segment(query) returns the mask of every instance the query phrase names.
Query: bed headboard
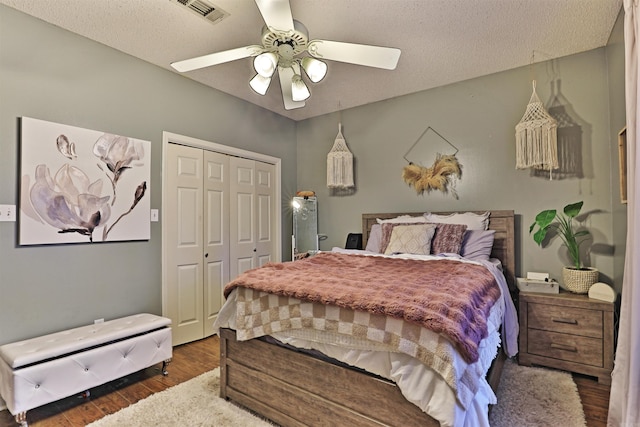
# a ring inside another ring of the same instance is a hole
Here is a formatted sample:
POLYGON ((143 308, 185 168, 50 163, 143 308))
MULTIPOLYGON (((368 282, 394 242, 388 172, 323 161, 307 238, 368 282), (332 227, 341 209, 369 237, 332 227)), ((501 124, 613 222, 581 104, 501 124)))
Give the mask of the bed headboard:
MULTIPOLYGON (((489 220, 489 229, 496 230, 491 257, 499 259, 502 264, 505 277, 510 288, 515 290, 516 284, 515 267, 514 214, 514 210, 491 210, 489 220)), ((366 246, 372 225, 377 223, 377 218, 384 219, 393 218, 402 215, 420 216, 424 213, 416 212, 404 213, 388 213, 362 214, 363 249, 366 246)), ((450 214, 455 212, 433 212, 439 214, 450 214)), ((487 211, 469 211, 481 214, 487 211)))

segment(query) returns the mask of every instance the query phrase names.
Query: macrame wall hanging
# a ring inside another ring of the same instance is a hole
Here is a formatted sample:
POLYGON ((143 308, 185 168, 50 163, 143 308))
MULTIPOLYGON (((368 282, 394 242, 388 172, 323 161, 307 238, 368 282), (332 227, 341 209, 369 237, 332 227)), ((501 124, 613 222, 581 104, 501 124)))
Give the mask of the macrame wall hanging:
POLYGON ((327 156, 327 187, 331 189, 349 189, 354 187, 353 166, 353 156, 348 147, 341 131, 341 123, 339 123, 338 129, 338 133, 332 148, 327 156))
POLYGON ((545 109, 536 92, 536 81, 533 79, 533 92, 524 114, 521 120, 516 126, 516 169, 532 168, 536 170, 548 170, 550 179, 551 179, 553 170, 559 168, 558 158, 557 135, 557 122, 545 109))
MULTIPOLYGON (((562 93, 561 88, 561 82, 558 77, 551 85, 553 97, 547 108, 548 113, 557 121, 557 144, 558 168, 552 171, 552 179, 584 178, 584 174, 582 162, 582 144, 583 135, 580 117, 575 114, 570 106, 570 103, 562 93)), ((532 176, 539 177, 548 178, 549 171, 533 169, 532 176)))
POLYGON ((410 186, 412 186, 419 195, 430 192, 434 190, 438 190, 444 193, 451 193, 457 200, 458 196, 455 190, 456 180, 461 177, 461 166, 456 157, 458 150, 455 146, 430 127, 428 127, 403 157, 410 163, 403 168, 403 180, 410 186), (431 134, 450 146, 455 150, 453 154, 442 154, 437 151, 435 160, 431 167, 426 167, 415 163, 409 160, 408 156, 420 141, 426 136, 431 134))

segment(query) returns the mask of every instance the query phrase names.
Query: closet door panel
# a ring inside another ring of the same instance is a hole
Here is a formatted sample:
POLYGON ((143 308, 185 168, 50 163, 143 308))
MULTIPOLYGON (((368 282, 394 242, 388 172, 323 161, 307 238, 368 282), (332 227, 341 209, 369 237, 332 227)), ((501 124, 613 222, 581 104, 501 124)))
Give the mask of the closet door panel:
POLYGON ((202 310, 200 309, 202 272, 198 265, 182 265, 178 267, 177 277, 178 299, 179 327, 185 327, 200 324, 202 310))
POLYGON ((169 190, 165 194, 168 200, 164 221, 173 226, 167 228, 166 263, 166 290, 167 294, 166 315, 172 319, 172 333, 174 345, 202 338, 203 327, 203 306, 202 302, 203 286, 203 230, 202 223, 203 201, 203 155, 202 150, 178 145, 168 144, 167 155, 166 185, 169 190))
POLYGON ((231 238, 230 247, 230 278, 234 278, 241 273, 257 266, 256 252, 257 252, 255 227, 256 209, 255 184, 255 161, 236 157, 230 157, 231 178, 230 185, 230 234, 231 238))
POLYGON ((276 240, 275 231, 277 228, 275 221, 275 210, 278 204, 275 198, 275 165, 255 161, 255 168, 256 183, 255 190, 257 202, 257 210, 255 219, 256 229, 256 250, 257 262, 259 266, 263 265, 273 260, 276 249, 276 240))
POLYGON ((254 241, 253 213, 254 211, 254 198, 253 194, 247 193, 236 193, 237 225, 237 234, 235 235, 236 243, 240 244, 253 245, 254 241))
POLYGON ((204 210, 204 293, 203 297, 204 311, 204 337, 214 334, 213 323, 223 303, 223 288, 229 280, 229 204, 228 200, 229 186, 229 156, 214 152, 204 151, 204 195, 205 199, 204 210))
POLYGON ((176 206, 177 224, 176 222, 177 233, 178 263, 184 263, 195 259, 202 245, 202 238, 201 215, 199 212, 201 209, 201 189, 183 185, 177 188, 176 195, 177 202, 176 206))

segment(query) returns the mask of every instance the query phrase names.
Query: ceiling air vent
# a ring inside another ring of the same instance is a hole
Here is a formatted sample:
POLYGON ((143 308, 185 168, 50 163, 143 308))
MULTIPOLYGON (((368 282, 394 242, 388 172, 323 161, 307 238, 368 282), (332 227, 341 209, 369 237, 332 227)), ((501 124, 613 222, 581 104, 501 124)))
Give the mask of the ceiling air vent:
POLYGON ((176 3, 185 7, 194 13, 212 23, 216 23, 229 16, 229 14, 206 0, 169 0, 172 2, 176 3))

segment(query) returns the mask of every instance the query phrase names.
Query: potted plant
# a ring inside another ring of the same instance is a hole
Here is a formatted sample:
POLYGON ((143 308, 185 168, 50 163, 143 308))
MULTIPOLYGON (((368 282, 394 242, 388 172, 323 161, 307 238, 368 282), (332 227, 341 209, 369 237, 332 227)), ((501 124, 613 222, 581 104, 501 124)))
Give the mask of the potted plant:
POLYGON ((563 281, 566 288, 571 291, 577 293, 587 293, 591 285, 597 282, 598 278, 598 269, 583 266, 580 256, 580 246, 584 241, 584 237, 590 234, 588 230, 580 230, 576 231, 573 226, 573 220, 579 213, 583 205, 583 201, 570 204, 565 206, 562 213, 558 213, 555 209, 545 210, 541 212, 536 216, 535 221, 530 227, 530 234, 534 232, 533 239, 540 247, 549 230, 555 231, 560 237, 567 248, 571 259, 573 262, 573 266, 565 266, 563 269, 563 281), (537 226, 537 231, 533 231, 537 226))

